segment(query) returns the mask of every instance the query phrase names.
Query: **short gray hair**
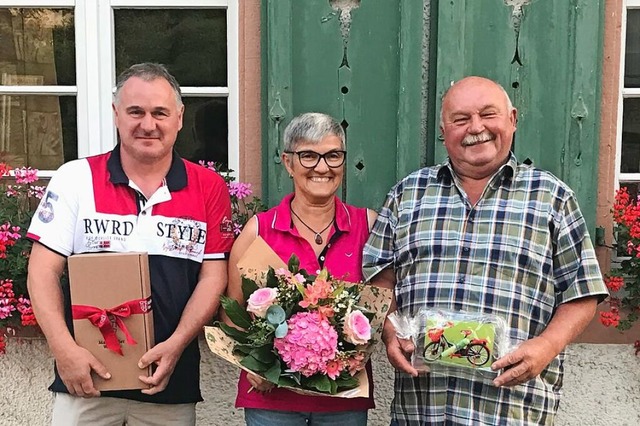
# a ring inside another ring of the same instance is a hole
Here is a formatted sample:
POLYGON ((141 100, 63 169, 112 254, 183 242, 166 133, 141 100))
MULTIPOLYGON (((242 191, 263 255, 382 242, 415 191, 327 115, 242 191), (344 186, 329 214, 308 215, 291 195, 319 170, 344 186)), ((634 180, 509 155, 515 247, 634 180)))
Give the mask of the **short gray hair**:
POLYGON ((284 151, 295 151, 295 147, 301 142, 318 143, 327 136, 337 136, 341 141, 343 150, 345 147, 345 134, 341 125, 332 117, 326 114, 311 112, 294 117, 285 129, 283 138, 284 142, 284 151))
POLYGON ((133 77, 136 77, 148 82, 161 78, 166 80, 170 85, 174 91, 178 108, 182 105, 182 99, 181 90, 179 84, 175 78, 167 69, 164 65, 156 63, 140 63, 133 65, 124 71, 118 76, 116 86, 114 97, 114 102, 118 105, 120 91, 127 80, 133 77))

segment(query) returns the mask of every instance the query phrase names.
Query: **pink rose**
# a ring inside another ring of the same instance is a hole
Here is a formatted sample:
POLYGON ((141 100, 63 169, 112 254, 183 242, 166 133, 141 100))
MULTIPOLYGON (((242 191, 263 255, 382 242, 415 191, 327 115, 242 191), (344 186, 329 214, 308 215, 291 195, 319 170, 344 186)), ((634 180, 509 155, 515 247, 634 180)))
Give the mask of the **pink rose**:
POLYGON ((371 326, 367 317, 360 311, 355 310, 345 315, 343 329, 346 341, 358 345, 367 343, 371 338, 371 326))
POLYGON ((275 288, 260 288, 252 293, 249 298, 246 310, 255 314, 256 316, 264 318, 266 314, 267 309, 276 302, 278 295, 278 290, 275 288))

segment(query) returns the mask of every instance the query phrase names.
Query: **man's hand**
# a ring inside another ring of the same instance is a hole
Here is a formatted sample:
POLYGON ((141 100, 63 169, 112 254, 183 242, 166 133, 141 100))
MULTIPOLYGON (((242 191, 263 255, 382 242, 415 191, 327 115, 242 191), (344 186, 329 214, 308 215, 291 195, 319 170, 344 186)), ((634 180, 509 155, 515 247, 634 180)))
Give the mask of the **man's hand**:
POLYGON ((493 382, 495 386, 515 386, 526 382, 539 375, 542 371, 559 353, 552 343, 544 337, 539 336, 524 342, 513 351, 500 358, 492 364, 491 368, 494 370, 506 369, 493 382))
POLYGON ((395 329, 391 322, 387 319, 384 324, 383 337, 389 361, 395 369, 406 373, 414 377, 418 377, 418 371, 411 365, 410 361, 411 355, 414 351, 415 347, 412 341, 408 339, 400 339, 396 336, 395 329))
POLYGON ((65 350, 63 353, 56 354, 56 364, 60 377, 71 395, 87 398, 100 396, 100 392, 95 389, 91 375, 91 371, 95 371, 98 375, 104 379, 110 379, 111 377, 105 366, 101 363, 88 351, 81 347, 75 345, 65 350))
POLYGON ((147 389, 143 389, 141 393, 152 395, 163 391, 166 387, 184 348, 174 345, 168 340, 158 344, 145 353, 138 362, 138 367, 143 369, 152 364, 156 364, 156 369, 152 376, 139 376, 139 379, 150 387, 147 389))
POLYGON ((262 393, 271 391, 274 386, 274 384, 254 374, 248 373, 247 378, 248 382, 250 383, 252 388, 257 391, 262 393))

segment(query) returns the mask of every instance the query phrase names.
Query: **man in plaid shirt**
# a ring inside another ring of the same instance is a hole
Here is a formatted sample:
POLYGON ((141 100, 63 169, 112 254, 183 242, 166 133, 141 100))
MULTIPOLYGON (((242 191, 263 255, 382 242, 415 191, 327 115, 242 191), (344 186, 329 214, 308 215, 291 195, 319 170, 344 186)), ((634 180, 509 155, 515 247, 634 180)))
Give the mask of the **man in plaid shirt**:
POLYGON ((414 348, 410 342, 398 339, 391 324, 386 321, 383 338, 389 359, 396 369, 395 396, 392 405, 392 425, 529 425, 552 424, 558 407, 563 373, 564 348, 582 331, 594 316, 597 303, 607 296, 587 228, 572 190, 552 174, 517 162, 511 151, 517 114, 503 88, 490 79, 470 76, 454 84, 443 98, 441 128, 449 158, 442 164, 414 172, 391 189, 364 250, 364 276, 375 284, 394 289, 397 308, 402 314, 412 315, 427 307, 496 315, 506 320, 508 338, 517 345, 514 350, 494 362, 491 369, 501 372, 491 384, 475 379, 473 375, 462 376, 452 369, 420 376, 407 359, 414 348))

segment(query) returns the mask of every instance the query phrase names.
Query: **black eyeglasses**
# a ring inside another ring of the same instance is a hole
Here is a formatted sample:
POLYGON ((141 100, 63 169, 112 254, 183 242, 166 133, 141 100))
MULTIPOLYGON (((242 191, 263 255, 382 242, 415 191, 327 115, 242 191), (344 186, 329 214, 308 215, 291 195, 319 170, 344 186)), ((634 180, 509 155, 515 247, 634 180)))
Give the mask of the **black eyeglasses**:
POLYGON ((343 165, 346 157, 346 151, 342 150, 333 150, 323 154, 318 153, 314 151, 307 150, 303 151, 285 151, 285 153, 291 154, 295 154, 298 156, 300 164, 304 167, 310 169, 314 169, 319 163, 321 159, 324 159, 328 167, 333 168, 337 168, 343 165))

